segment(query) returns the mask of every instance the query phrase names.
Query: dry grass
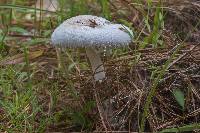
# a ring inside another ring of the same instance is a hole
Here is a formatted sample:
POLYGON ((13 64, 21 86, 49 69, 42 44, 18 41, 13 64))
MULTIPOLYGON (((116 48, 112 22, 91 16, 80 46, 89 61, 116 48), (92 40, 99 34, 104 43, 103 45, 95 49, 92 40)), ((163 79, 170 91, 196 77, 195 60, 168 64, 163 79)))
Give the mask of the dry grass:
MULTIPOLYGON (((163 77, 156 88, 156 93, 150 105, 149 112, 145 126, 145 131, 150 132, 156 132, 168 128, 182 126, 200 122, 200 31, 199 21, 200 15, 200 3, 196 0, 191 1, 185 0, 173 1, 175 0, 166 1, 162 1, 165 27, 160 27, 160 38, 165 44, 155 48, 151 43, 144 49, 140 48, 140 42, 143 42, 145 37, 150 36, 153 30, 149 31, 144 20, 147 14, 148 5, 144 0, 140 3, 135 3, 130 0, 110 0, 109 5, 111 11, 112 21, 121 22, 131 26, 135 31, 137 40, 131 44, 129 48, 124 52, 118 52, 117 48, 112 56, 103 57, 106 69, 107 79, 100 84, 92 82, 92 74, 88 66, 84 49, 74 50, 69 50, 70 55, 73 55, 71 59, 77 63, 76 67, 64 72, 58 69, 56 52, 54 48, 50 46, 48 41, 49 35, 45 36, 36 32, 35 35, 19 35, 14 32, 9 32, 6 36, 17 37, 13 40, 4 42, 6 46, 1 57, 1 69, 7 71, 7 68, 16 66, 25 62, 23 47, 19 43, 23 44, 30 41, 30 39, 42 39, 42 41, 28 47, 28 53, 29 63, 22 68, 20 68, 20 72, 31 72, 32 93, 36 98, 38 103, 39 111, 35 114, 33 122, 29 123, 32 127, 34 131, 43 124, 41 132, 54 132, 91 131, 95 132, 112 131, 120 132, 139 131, 139 127, 142 113, 146 102, 146 98, 154 80, 161 70, 162 67, 172 54, 174 50, 179 44, 184 43, 183 46, 174 57, 163 77), (184 95, 184 100, 185 106, 183 110, 175 98, 173 92, 178 88, 184 95)), ((43 31, 56 26, 56 22, 51 21, 46 25, 39 24, 35 25, 34 22, 12 20, 10 26, 20 26, 29 31, 35 28, 43 27, 43 31)), ((11 83, 12 94, 7 98, 2 85, 0 88, 0 99, 12 101, 15 94, 27 91, 25 86, 29 79, 25 78, 22 83, 19 83, 16 88, 16 83, 11 83)), ((10 131, 16 131, 15 125, 10 119, 5 108, 0 106, 0 123, 3 127, 0 128, 4 132, 14 129, 10 131)), ((153 27, 156 7, 158 6, 159 1, 153 1, 148 15, 149 19, 149 25, 153 27)), ((99 5, 96 2, 93 6, 89 4, 91 11, 98 15, 101 9, 95 7, 99 5)), ((33 108, 29 102, 26 108, 20 111, 30 114, 33 108)), ((19 128, 18 133, 23 130, 28 128, 19 128)), ((7 25, 1 25, 3 30, 7 25)), ((5 81, 12 81, 9 78, 5 81)))

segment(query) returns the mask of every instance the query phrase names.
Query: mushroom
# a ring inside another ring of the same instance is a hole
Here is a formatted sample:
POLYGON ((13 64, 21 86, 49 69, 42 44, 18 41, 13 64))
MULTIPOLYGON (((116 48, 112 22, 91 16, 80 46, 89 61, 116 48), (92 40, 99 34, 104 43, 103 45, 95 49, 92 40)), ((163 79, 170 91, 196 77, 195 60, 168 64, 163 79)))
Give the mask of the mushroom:
POLYGON ((106 47, 110 48, 113 47, 120 47, 127 46, 132 40, 133 33, 132 32, 129 28, 123 25, 119 24, 114 24, 104 18, 90 15, 78 15, 80 16, 73 17, 64 21, 61 25, 56 28, 52 34, 51 39, 53 45, 56 46, 63 47, 76 48, 83 47, 86 49, 86 53, 92 67, 92 69, 94 73, 94 77, 95 81, 102 81, 106 76, 105 77, 105 72, 102 61, 100 55, 100 54, 97 50, 97 48, 106 47))

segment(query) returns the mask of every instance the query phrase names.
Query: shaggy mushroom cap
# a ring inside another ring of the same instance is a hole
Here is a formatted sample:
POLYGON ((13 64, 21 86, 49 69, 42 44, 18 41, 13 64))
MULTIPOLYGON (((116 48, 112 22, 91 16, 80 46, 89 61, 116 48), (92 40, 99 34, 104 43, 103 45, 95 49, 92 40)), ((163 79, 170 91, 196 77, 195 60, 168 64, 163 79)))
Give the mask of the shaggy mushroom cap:
POLYGON ((94 16, 90 15, 78 15, 80 16, 73 17, 65 21, 59 26, 55 29, 51 37, 52 43, 54 45, 59 45, 62 47, 70 47, 74 48, 81 47, 99 47, 103 46, 110 47, 119 47, 127 45, 131 42, 133 34, 131 30, 127 27, 123 25, 119 24, 113 24, 109 21, 101 17, 94 16))

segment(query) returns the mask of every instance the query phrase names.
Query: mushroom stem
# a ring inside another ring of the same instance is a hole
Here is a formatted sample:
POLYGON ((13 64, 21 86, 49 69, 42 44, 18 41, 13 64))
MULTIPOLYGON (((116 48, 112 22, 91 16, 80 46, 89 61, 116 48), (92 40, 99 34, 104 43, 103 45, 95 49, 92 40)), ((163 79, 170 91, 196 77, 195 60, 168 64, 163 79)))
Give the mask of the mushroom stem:
POLYGON ((62 67, 61 59, 61 55, 60 48, 57 48, 56 46, 56 51, 58 63, 58 69, 61 69, 62 67))
POLYGON ((103 64, 99 54, 96 50, 95 48, 89 48, 91 47, 87 48, 86 49, 86 53, 92 67, 93 73, 94 73, 94 77, 95 81, 102 81, 105 77, 105 73, 103 64))

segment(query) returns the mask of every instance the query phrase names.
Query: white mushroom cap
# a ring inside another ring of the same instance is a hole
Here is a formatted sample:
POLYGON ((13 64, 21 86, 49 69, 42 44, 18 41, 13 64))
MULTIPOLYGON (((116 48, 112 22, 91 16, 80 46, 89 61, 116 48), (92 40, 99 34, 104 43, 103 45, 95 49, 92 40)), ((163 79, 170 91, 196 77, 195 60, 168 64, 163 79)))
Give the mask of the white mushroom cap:
POLYGON ((62 47, 74 47, 72 48, 81 47, 99 47, 103 46, 110 47, 115 47, 128 45, 131 42, 133 34, 131 30, 127 27, 123 25, 119 24, 113 24, 109 21, 103 18, 95 16, 89 15, 78 15, 80 16, 73 17, 65 21, 59 26, 56 28, 51 37, 52 43, 52 44, 56 46, 59 45, 62 47))

